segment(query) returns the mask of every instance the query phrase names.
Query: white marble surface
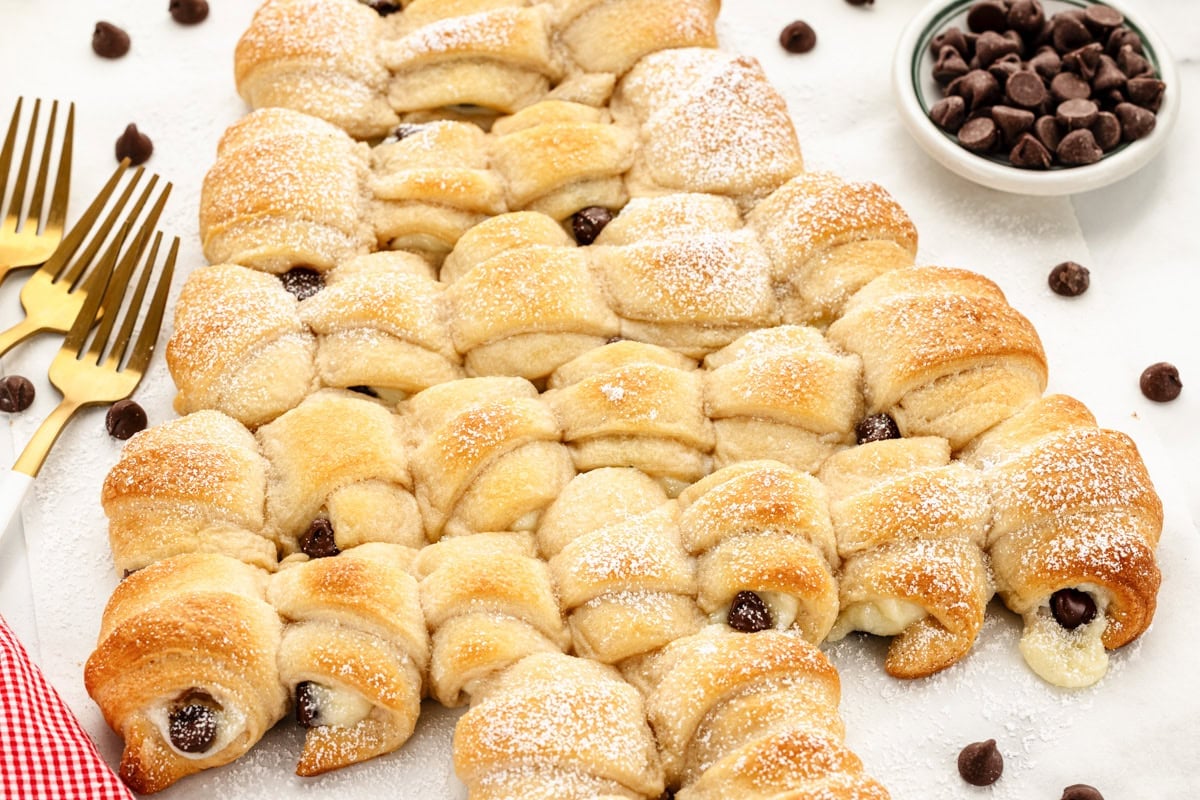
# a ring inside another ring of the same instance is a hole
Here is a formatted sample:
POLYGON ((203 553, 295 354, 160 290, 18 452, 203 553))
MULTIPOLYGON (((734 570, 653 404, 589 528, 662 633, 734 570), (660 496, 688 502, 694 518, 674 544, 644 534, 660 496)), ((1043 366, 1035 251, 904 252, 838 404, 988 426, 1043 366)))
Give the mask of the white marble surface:
MULTIPOLYGON (((1200 517, 1200 317, 1193 305, 1200 288, 1200 241, 1191 229, 1200 217, 1200 100, 1200 9, 1193 0, 1141 0, 1142 13, 1167 40, 1180 67, 1183 108, 1177 131, 1163 154, 1137 175, 1105 189, 1069 198, 1035 199, 982 190, 942 170, 908 140, 892 109, 887 79, 893 39, 921 4, 912 0, 879 0, 869 9, 828 0, 818 3, 727 3, 720 26, 724 47, 757 56, 789 102, 809 167, 882 183, 905 205, 921 233, 921 261, 975 269, 995 279, 1042 333, 1051 363, 1051 390, 1074 393, 1090 405, 1104 425, 1129 432, 1141 446, 1168 509, 1161 555, 1166 576, 1157 621, 1140 643, 1115 656, 1113 672, 1095 690, 1062 694, 1031 678, 1014 655, 1015 630, 1008 615, 995 614, 970 660, 922 684, 898 684, 880 675, 875 651, 852 642, 833 649, 845 683, 844 709, 852 742, 898 800, 958 798, 967 791, 953 772, 953 756, 966 740, 997 737, 1010 764, 1004 780, 985 793, 994 798, 1056 797, 1068 782, 1093 782, 1111 797, 1183 797, 1194 781, 1175 759, 1194 764, 1194 751, 1184 744, 1200 733, 1200 678, 1193 666, 1200 653, 1190 616, 1190 588, 1200 577, 1200 546, 1193 520, 1200 517), (1141 397, 1136 381, 1143 367, 1162 359, 1178 365, 1186 388, 1177 402, 1159 406, 1141 397), (1092 268, 1092 289, 1080 299, 1060 299, 1045 287, 1050 266, 1070 258, 1092 268), (775 42, 779 29, 798 15, 810 21, 820 36, 817 49, 804 57, 784 54, 775 42)), ((157 143, 148 166, 177 183, 163 226, 183 238, 182 267, 201 264, 196 228, 198 191, 221 131, 245 111, 232 86, 232 47, 256 4, 251 0, 212 0, 212 17, 193 29, 175 25, 160 2, 141 0, 0 0, 0 113, 7 114, 17 94, 76 100, 78 113, 72 210, 77 215, 113 166, 113 140, 133 120, 157 143), (97 17, 128 28, 134 48, 122 61, 105 62, 92 55, 88 43, 97 17)), ((0 611, 29 646, 110 758, 119 746, 82 690, 80 677, 107 593, 115 583, 98 502, 99 484, 120 449, 103 431, 103 411, 78 416, 55 449, 25 509, 24 526, 0 541, 0 611)), ((451 718, 443 713, 399 754, 314 783, 287 776, 297 737, 290 726, 238 765, 183 782, 168 797, 325 797, 352 789, 357 797, 451 797, 457 790, 444 756, 451 718)), ((44 374, 59 341, 46 335, 4 357, 3 370, 31 377, 40 393, 31 411, 6 419, 11 435, 0 435, 0 457, 9 460, 57 399, 44 374)), ((169 417, 172 390, 160 355, 138 398, 156 423, 169 417)), ((0 287, 0 324, 18 320, 17 280, 0 287)))

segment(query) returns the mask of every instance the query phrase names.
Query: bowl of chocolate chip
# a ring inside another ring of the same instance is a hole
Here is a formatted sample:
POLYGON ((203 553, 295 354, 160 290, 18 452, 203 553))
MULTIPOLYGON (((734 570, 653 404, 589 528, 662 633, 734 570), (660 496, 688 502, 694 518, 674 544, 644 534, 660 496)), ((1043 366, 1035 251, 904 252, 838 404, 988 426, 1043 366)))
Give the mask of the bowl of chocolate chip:
POLYGON ((1113 0, 938 0, 917 15, 903 33, 894 60, 893 81, 898 107, 908 131, 930 156, 960 176, 997 190, 1034 195, 1066 195, 1099 188, 1128 176, 1150 161, 1163 148, 1177 117, 1180 90, 1174 64, 1161 38, 1147 25, 1144 16, 1113 0))

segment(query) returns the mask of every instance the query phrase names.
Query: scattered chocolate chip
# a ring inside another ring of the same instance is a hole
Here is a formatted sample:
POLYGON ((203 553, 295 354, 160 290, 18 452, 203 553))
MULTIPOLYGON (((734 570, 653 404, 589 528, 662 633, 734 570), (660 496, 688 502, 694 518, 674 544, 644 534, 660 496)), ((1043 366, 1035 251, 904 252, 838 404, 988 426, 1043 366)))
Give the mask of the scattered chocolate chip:
POLYGON ((1092 100, 1076 98, 1062 102, 1056 109, 1056 119, 1068 132, 1084 128, 1089 128, 1095 122, 1099 112, 1097 105, 1092 100))
POLYGON ((1058 624, 1067 630, 1073 630, 1092 621, 1097 613, 1097 608, 1093 599, 1090 594, 1076 589, 1066 588, 1055 592, 1050 599, 1050 608, 1053 615, 1058 624))
POLYGON ((953 134, 958 132, 965 120, 965 102, 961 97, 955 96, 941 98, 930 110, 930 117, 935 124, 944 131, 953 134))
POLYGON ((217 713, 207 702, 189 702, 172 710, 169 716, 169 734, 172 744, 179 750, 186 753, 203 753, 211 747, 217 736, 217 713))
POLYGON ((774 624, 769 608, 759 595, 751 591, 739 591, 735 597, 730 607, 727 618, 728 624, 733 630, 744 633, 751 633, 771 629, 774 624))
POLYGON ((116 402, 108 410, 105 421, 107 431, 112 437, 122 440, 126 440, 147 427, 147 415, 143 408, 133 400, 125 399, 116 402))
POLYGON ((1040 142, 1052 153, 1056 152, 1061 140, 1061 131, 1057 121, 1053 116, 1045 115, 1037 119, 1034 124, 1034 132, 1040 142))
POLYGON ((1061 800, 1105 800, 1100 792, 1093 786, 1082 784, 1075 784, 1065 788, 1062 795, 1061 800))
POLYGON ((1091 94, 1090 84, 1078 75, 1070 72, 1061 72, 1051 80, 1050 89, 1053 96, 1059 103, 1071 99, 1088 99, 1091 94))
POLYGON ((1123 15, 1115 9, 1104 5, 1092 5, 1084 13, 1084 23, 1098 35, 1122 25, 1124 21, 1123 15))
POLYGON ((1092 42, 1092 35, 1082 20, 1068 12, 1055 15, 1052 39, 1055 47, 1061 52, 1068 52, 1092 42))
POLYGON ((376 11, 381 16, 387 16, 402 10, 402 7, 399 2, 393 2, 390 0, 359 0, 364 4, 376 11))
POLYGON ((1121 103, 1115 107, 1114 112, 1121 125, 1123 140, 1129 142, 1143 138, 1152 133, 1156 126, 1156 117, 1152 111, 1130 103, 1121 103))
POLYGON ((999 85, 996 79, 989 72, 979 69, 975 69, 951 83, 946 93, 962 97, 966 102, 968 111, 973 111, 993 104, 998 101, 1000 94, 999 85))
POLYGON ((790 53, 798 54, 807 53, 815 47, 817 39, 816 34, 809 24, 798 19, 786 26, 782 31, 779 38, 781 46, 790 53))
POLYGON ((288 271, 278 276, 285 290, 292 294, 299 300, 304 300, 316 294, 324 288, 325 283, 323 274, 311 268, 305 267, 294 267, 288 271))
POLYGON ((862 445, 868 443, 901 438, 901 434, 895 421, 890 415, 883 413, 867 416, 857 424, 855 430, 857 444, 862 445))
POLYGON ((313 683, 309 681, 304 681, 297 684, 294 691, 296 720, 302 727, 309 728, 315 726, 320 715, 320 711, 313 683))
POLYGON ((1064 136, 1056 151, 1059 158, 1062 163, 1073 166, 1081 166, 1095 163, 1102 158, 1103 152, 1097 143, 1091 130, 1085 129, 1071 131, 1064 136))
POLYGON ((1028 133, 1024 133, 1019 138, 1010 152, 1009 158, 1011 163, 1015 166, 1028 169, 1047 169, 1051 166, 1053 159, 1051 152, 1034 136, 1028 133))
POLYGON ((1121 142, 1121 126, 1117 117, 1112 112, 1100 112, 1091 128, 1097 143, 1103 151, 1107 153, 1116 147, 1121 142))
POLYGON ((153 144, 149 137, 138 130, 136 124, 130 123, 116 141, 115 148, 115 154, 118 161, 128 158, 131 164, 135 166, 145 163, 153 153, 153 144))
POLYGON ((591 245, 602 231, 613 218, 612 212, 608 208, 597 206, 591 206, 578 211, 572 218, 572 230, 577 243, 582 246, 591 245))
POLYGON ((945 85, 960 77, 970 71, 967 63, 956 49, 949 46, 944 46, 933 68, 933 76, 939 84, 945 85))
POLYGON ((1168 402, 1177 398, 1181 394, 1182 384, 1178 369, 1172 364, 1165 362, 1160 362, 1152 365, 1144 370, 1140 378, 1140 388, 1145 397, 1156 402, 1168 402))
POLYGON ((1009 8, 1007 16, 1007 24, 1013 29, 1026 36, 1033 36, 1041 31, 1046 20, 1043 8, 1039 0, 1015 0, 1009 8))
POLYGON ((1061 56, 1051 47, 1047 46, 1042 48, 1029 60, 1028 65, 1045 80, 1050 80, 1062 70, 1061 56))
POLYGON ((1090 284, 1090 270, 1077 263, 1070 260, 1057 265, 1051 270, 1048 280, 1049 286, 1056 294, 1067 297, 1075 297, 1086 292, 1090 284))
POLYGON ((1151 76, 1140 76, 1128 80, 1125 85, 1129 100, 1131 103, 1154 112, 1160 108, 1165 91, 1165 83, 1158 79, 1151 76))
POLYGON ((1006 84, 1005 91, 1007 99, 1016 105, 1030 109, 1038 107, 1046 100, 1047 96, 1045 85, 1041 77, 1034 72, 1026 71, 1020 71, 1010 76, 1006 84))
POLYGON ((175 22, 185 25, 192 25, 197 24, 205 20, 210 12, 207 0, 169 0, 169 12, 175 22))
POLYGON ((334 529, 330 521, 324 518, 318 518, 313 520, 308 529, 299 537, 299 545, 302 552, 314 559, 336 556, 341 552, 337 544, 334 529))
POLYGON ((970 30, 976 33, 983 33, 989 31, 1003 31, 1007 24, 1008 10, 1002 0, 982 0, 971 5, 967 18, 967 25, 970 30))
POLYGON ((1014 145, 1021 136, 1032 129, 1035 120, 1035 116, 1032 111, 999 105, 992 108, 991 114, 1002 135, 1003 142, 1009 146, 1014 145))
POLYGON ((0 380, 0 411, 11 413, 21 412, 29 408, 33 403, 35 396, 35 387, 27 378, 17 375, 10 375, 0 380))
POLYGON ((957 764, 959 772, 964 781, 974 786, 988 786, 994 783, 1001 777, 1003 770, 1003 758, 996 746, 994 738, 985 741, 970 744, 963 748, 958 757, 957 764))
POLYGON ((92 48, 95 54, 101 57, 109 59, 117 59, 127 54, 131 44, 129 35, 121 28, 104 20, 96 23, 93 33, 92 42, 92 48))
POLYGON ((987 152, 992 150, 999 140, 999 133, 996 123, 989 117, 978 117, 965 122, 958 132, 958 140, 962 146, 974 152, 987 152))

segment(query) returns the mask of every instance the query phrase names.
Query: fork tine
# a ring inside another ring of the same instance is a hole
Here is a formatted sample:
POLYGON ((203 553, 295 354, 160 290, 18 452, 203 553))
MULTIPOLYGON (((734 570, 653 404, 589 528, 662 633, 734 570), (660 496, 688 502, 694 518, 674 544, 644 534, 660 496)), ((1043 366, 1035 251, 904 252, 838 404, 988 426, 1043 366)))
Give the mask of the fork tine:
POLYGON ((18 97, 0 155, 0 203, 2 203, 4 195, 4 190, 8 182, 8 174, 11 167, 12 156, 14 151, 16 137, 18 132, 21 112, 24 97, 18 97))
POLYGON ((128 232, 131 222, 127 220, 119 236, 113 240, 94 269, 88 275, 83 284, 86 294, 84 302, 64 340, 61 351, 73 351, 77 355, 81 352, 88 333, 95 323, 102 309, 102 303, 114 272, 122 239, 128 232))
MULTIPOLYGON (((19 227, 23 227, 27 221, 32 220, 37 231, 41 229, 41 221, 42 207, 50 164, 50 160, 58 110, 58 101, 52 101, 50 116, 42 149, 40 162, 32 196, 25 216, 20 223, 19 227)), ((34 131, 30 131, 31 139, 34 131)))
MULTIPOLYGON (((122 176, 129 166, 128 160, 123 160, 84 213, 77 221, 55 251, 38 271, 52 280, 74 254, 111 197, 122 176)), ((131 181, 130 187, 126 189, 126 193, 130 192, 140 176, 139 171, 131 181)), ((124 203, 124 197, 118 207, 124 203)))
POLYGON ((68 106, 66 129, 62 140, 58 171, 55 180, 55 185, 46 222, 46 228, 54 228, 60 231, 65 227, 66 215, 70 192, 75 114, 75 106, 72 101, 68 106))
MULTIPOLYGON (((51 277, 54 282, 64 281, 73 287, 77 284, 86 267, 90 264, 99 251, 112 228, 123 215, 124 207, 132 196, 138 182, 143 174, 143 168, 139 167, 107 216, 92 235, 82 254, 51 277)), ((148 187, 143 193, 128 216, 127 221, 132 221, 140 212, 148 196, 147 193, 157 181, 157 176, 152 174, 148 187)), ((129 229, 124 225, 119 229, 122 237, 126 235, 129 229)))
MULTIPOLYGON (((129 310, 124 317, 121 328, 104 363, 105 368, 117 370, 126 350, 156 262, 162 239, 162 231, 156 231, 149 253, 141 270, 137 286, 128 306, 129 310)), ((105 315, 105 323, 116 315, 105 315)))
POLYGON ((32 115, 29 127, 29 134, 26 138, 21 162, 19 166, 16 181, 9 201, 4 223, 5 227, 10 227, 14 230, 18 230, 18 222, 23 208, 25 191, 33 155, 34 143, 41 103, 41 99, 35 99, 32 115))
POLYGON ((174 237, 163 269, 159 277, 155 292, 143 322, 143 326, 126 367, 139 373, 144 372, 148 365, 160 332, 169 291, 175 267, 180 241, 178 237, 174 237))

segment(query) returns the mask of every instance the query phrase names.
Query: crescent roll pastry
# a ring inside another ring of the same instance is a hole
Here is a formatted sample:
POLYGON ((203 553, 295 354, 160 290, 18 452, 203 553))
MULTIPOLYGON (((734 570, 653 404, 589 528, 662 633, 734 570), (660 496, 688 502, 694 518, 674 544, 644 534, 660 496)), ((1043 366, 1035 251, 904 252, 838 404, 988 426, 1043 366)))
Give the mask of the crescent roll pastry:
POLYGON ((855 292, 884 272, 913 265, 917 249, 917 232, 906 213, 884 189, 873 183, 847 182, 829 173, 805 173, 792 178, 757 205, 747 216, 747 224, 757 232, 772 262, 775 285, 783 290, 783 315, 786 322, 826 326, 841 315, 844 305, 855 292))
POLYGON ((524 211, 507 213, 492 217, 473 227, 460 237, 453 250, 443 261, 439 277, 443 283, 452 284, 479 264, 503 253, 524 249, 537 245, 545 245, 555 247, 568 247, 574 245, 573 241, 553 218, 537 212, 524 211))
POLYGON ((265 108, 251 113, 228 129, 219 142, 216 161, 204 178, 200 201, 200 233, 204 254, 210 263, 235 263, 279 274, 297 265, 323 271, 352 256, 369 252, 376 238, 365 220, 369 158, 367 145, 354 142, 345 132, 319 119, 283 108, 265 108))
POLYGON ((739 635, 713 626, 702 633, 673 643, 654 661, 652 684, 646 702, 648 716, 660 747, 668 788, 683 787, 674 794, 680 800, 717 800, 721 798, 819 800, 838 798, 861 800, 888 800, 887 790, 863 772, 861 760, 843 745, 843 726, 837 709, 840 699, 840 677, 822 653, 798 635, 775 631, 739 635))
POLYGON ((386 97, 389 76, 376 51, 385 26, 380 16, 357 0, 269 0, 258 8, 250 25, 240 39, 235 50, 235 78, 239 94, 253 108, 279 106, 294 109, 328 121, 360 139, 380 137, 399 122, 386 97))
POLYGON ((436 541, 443 536, 490 531, 533 531, 542 512, 574 474, 570 456, 562 444, 560 428, 549 408, 539 399, 533 385, 519 378, 476 378, 450 382, 426 389, 409 400, 407 409, 422 437, 411 459, 417 498, 429 541, 436 541))
POLYGON ((463 122, 436 121, 418 125, 400 125, 393 136, 386 139, 372 150, 371 191, 376 201, 371 206, 371 218, 379 241, 389 249, 413 251, 437 262, 453 248, 458 238, 468 229, 490 216, 506 211, 503 180, 489 165, 486 136, 477 126, 463 122))
POLYGON ((174 328, 166 349, 167 363, 178 391, 173 406, 180 415, 209 408, 225 412, 247 426, 258 427, 298 404, 316 385, 316 340, 300 317, 297 300, 275 276, 233 264, 223 264, 196 269, 187 278, 176 306, 174 328))
POLYGON ((1047 372, 1045 356, 1039 337, 1030 322, 1008 304, 999 288, 985 277, 966 271, 931 266, 888 271, 864 287, 847 303, 844 315, 827 330, 832 342, 863 358, 867 414, 888 413, 904 436, 939 436, 948 439, 956 452, 976 436, 1038 398, 1046 386, 1047 372))
POLYGON ((1077 399, 1051 394, 979 437, 964 453, 964 460, 981 468, 995 507, 988 548, 999 594, 1009 608, 1025 618, 1025 630, 1020 644, 1022 655, 1037 674, 1055 685, 1074 687, 1090 685, 1102 677, 1109 661, 1105 650, 1124 646, 1145 631, 1153 618, 1161 577, 1154 554, 1162 528, 1162 506, 1134 442, 1122 433, 1097 427, 1094 417, 1077 399))
POLYGON ((663 794, 662 770, 640 694, 609 667, 561 654, 545 653, 530 656, 504 674, 486 694, 457 723, 453 743, 455 772, 467 787, 469 800, 582 800, 628 798, 655 800, 663 794))
POLYGON ((104 481, 100 500, 109 521, 109 539, 116 569, 130 573, 162 559, 188 552, 218 552, 265 569, 273 569, 277 560, 275 544, 263 534, 266 485, 266 464, 252 435, 236 421, 217 411, 202 411, 152 427, 130 439, 104 481))
POLYGON ((681 545, 676 503, 667 503, 655 509, 585 533, 569 543, 548 562, 563 610, 567 613, 576 655, 613 665, 657 650, 673 640, 699 630, 706 622, 696 603, 697 588, 694 565, 681 545))
POLYGON ((325 274, 325 288, 300 303, 299 318, 317 334, 316 363, 322 385, 344 388, 368 387, 378 395, 396 401, 431 385, 464 377, 460 359, 451 342, 447 308, 442 285, 433 280, 429 264, 411 253, 382 252, 351 259, 325 274))
POLYGON ((558 554, 568 544, 582 535, 598 528, 621 522, 657 508, 668 501, 668 497, 659 483, 638 469, 610 467, 597 469, 575 476, 564 488, 543 515, 537 531, 537 539, 541 555, 548 559, 558 554))
POLYGON ((130 575, 115 590, 104 611, 97 648, 88 659, 83 676, 87 690, 101 710, 108 725, 125 740, 119 772, 122 779, 137 793, 150 793, 162 790, 188 775, 233 761, 247 751, 286 713, 287 692, 279 677, 277 659, 281 634, 280 619, 265 599, 267 572, 212 552, 177 555, 130 575))
POLYGON ((954 664, 968 653, 979 633, 992 592, 983 546, 991 509, 979 473, 960 462, 951 462, 949 443, 933 436, 872 442, 836 453, 822 466, 819 475, 829 490, 830 509, 843 563, 840 579, 841 614, 829 638, 838 640, 854 629, 893 638, 884 664, 889 674, 901 678, 924 677, 954 664))
POLYGON ((453 313, 452 332, 455 346, 466 355, 467 369, 475 375, 515 375, 533 380, 543 378, 571 358, 601 346, 619 331, 620 322, 609 307, 581 248, 534 246, 509 250, 483 262, 451 284, 447 294, 453 313))
POLYGON ((732 197, 743 211, 803 171, 803 164, 799 145, 784 99, 774 90, 756 59, 709 49, 687 48, 647 54, 621 81, 613 97, 613 112, 618 121, 640 125, 640 146, 626 181, 631 197, 677 192, 704 192, 732 197))
POLYGON ((718 471, 692 485, 679 495, 682 546, 697 559, 698 603, 713 622, 744 632, 768 629, 788 630, 794 627, 808 641, 819 645, 833 625, 838 611, 838 589, 833 572, 839 561, 824 488, 815 478, 775 461, 747 461, 718 471))
POLYGON ((338 555, 284 564, 268 585, 268 598, 285 622, 279 654, 280 677, 293 695, 297 722, 306 728, 304 747, 295 773, 302 776, 316 775, 394 751, 410 738, 420 712, 423 676, 428 666, 429 648, 416 580, 407 571, 413 551, 395 544, 367 543, 338 555))
POLYGON ((257 431, 261 448, 270 465, 266 503, 267 530, 285 554, 331 555, 365 542, 389 542, 419 548, 425 541, 417 504, 413 495, 402 421, 380 404, 358 393, 326 388, 311 395, 297 407, 257 431))
POLYGON ((384 65, 393 73, 388 96, 392 107, 401 113, 433 110, 458 106, 474 106, 500 113, 511 113, 540 99, 562 72, 552 46, 549 24, 550 10, 542 5, 529 5, 521 0, 459 0, 447 4, 445 0, 415 0, 403 11, 401 24, 409 26, 425 18, 431 21, 379 45, 384 65))
POLYGON ((420 581, 421 602, 434 647, 430 677, 432 695, 446 706, 456 707, 483 692, 505 671, 531 654, 542 652, 562 653, 571 642, 562 618, 546 564, 537 558, 530 534, 484 533, 447 539, 423 549, 414 565, 420 581))
POLYGON ((633 199, 604 227, 594 243, 601 245, 628 245, 651 241, 686 239, 709 234, 735 231, 743 227, 742 220, 736 205, 732 200, 718 195, 698 193, 676 193, 633 199))
POLYGON ((577 470, 583 472, 601 467, 636 467, 660 481, 671 495, 710 471, 714 436, 711 422, 704 416, 701 375, 693 361, 667 349, 626 340, 597 348, 561 366, 551 377, 543 398, 557 416, 577 470))
POLYGON ((627 199, 622 176, 633 164, 636 135, 630 128, 614 125, 608 110, 583 104, 556 100, 545 100, 496 121, 492 128, 492 156, 495 167, 505 178, 509 208, 539 211, 561 221, 585 207, 597 206, 615 210, 624 205, 627 199))
POLYGON ((698 47, 716 48, 717 44, 715 25, 720 5, 719 0, 577 0, 551 0, 558 13, 557 25, 559 37, 572 61, 585 72, 623 74, 648 54, 671 48, 698 47))
POLYGON ((812 472, 834 451, 853 442, 853 427, 862 417, 863 403, 860 387, 862 368, 860 358, 839 353, 815 328, 786 325, 747 333, 733 343, 705 358, 704 386, 707 415, 713 420, 716 438, 715 461, 719 467, 756 458, 770 458, 800 470, 812 472))

